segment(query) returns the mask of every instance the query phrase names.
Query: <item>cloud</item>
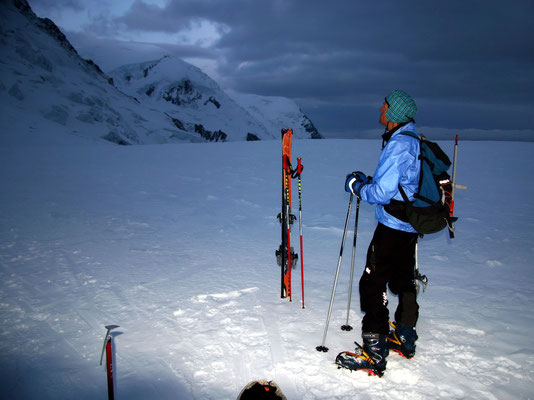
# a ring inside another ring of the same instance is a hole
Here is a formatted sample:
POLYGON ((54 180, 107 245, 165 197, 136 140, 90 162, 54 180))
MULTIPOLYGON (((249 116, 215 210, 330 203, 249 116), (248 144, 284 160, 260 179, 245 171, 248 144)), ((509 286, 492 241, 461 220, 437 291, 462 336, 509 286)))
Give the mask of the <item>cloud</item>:
POLYGON ((213 62, 215 55, 209 50, 197 46, 183 45, 164 43, 149 43, 108 39, 96 38, 83 32, 72 32, 67 35, 69 40, 78 51, 81 56, 92 60, 98 64, 105 72, 109 72, 114 69, 125 64, 138 63, 152 60, 156 60, 166 55, 175 56, 184 59, 197 59, 202 60, 208 65, 213 62))
POLYGON ((85 7, 84 0, 29 0, 30 5, 35 12, 36 7, 37 8, 47 13, 48 13, 52 10, 59 10, 72 9, 78 11, 82 11, 85 7))
MULTIPOLYGON (((356 124, 363 129, 375 127, 377 109, 385 95, 393 88, 404 88, 421 104, 420 119, 427 124, 439 123, 449 127, 523 129, 534 122, 531 110, 534 106, 534 25, 530 20, 534 12, 534 1, 516 0, 504 3, 500 0, 452 0, 447 2, 383 0, 379 2, 286 0, 253 1, 245 0, 125 0, 112 3, 122 11, 103 13, 97 2, 91 2, 91 20, 85 23, 85 34, 137 42, 150 42, 161 48, 163 44, 170 46, 183 58, 211 66, 210 75, 214 75, 222 86, 248 93, 284 96, 295 99, 322 132, 333 126, 349 130, 356 124), (203 50, 192 56, 193 48, 203 50)), ((82 3, 72 0, 59 3, 66 7, 78 7, 82 3)), ((52 8, 51 0, 35 0, 52 8)))
POLYGON ((180 13, 171 13, 167 10, 157 5, 147 4, 140 0, 136 0, 124 15, 116 18, 115 21, 122 23, 129 29, 133 30, 157 32, 175 33, 187 28, 190 26, 193 16, 180 13))

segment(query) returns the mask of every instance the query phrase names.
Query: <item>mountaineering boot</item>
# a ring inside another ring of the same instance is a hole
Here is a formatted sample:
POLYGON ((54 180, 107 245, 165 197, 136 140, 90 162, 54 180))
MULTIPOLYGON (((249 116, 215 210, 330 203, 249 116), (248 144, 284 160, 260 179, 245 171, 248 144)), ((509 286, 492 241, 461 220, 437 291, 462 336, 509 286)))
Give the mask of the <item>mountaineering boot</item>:
POLYGON ((346 368, 352 370, 366 370, 370 376, 372 374, 381 377, 384 373, 387 363, 386 358, 389 352, 386 341, 386 336, 375 333, 364 332, 362 335, 363 339, 363 347, 356 342, 355 343, 357 347, 354 353, 350 352, 340 352, 336 358, 336 364, 340 367, 346 368))
POLYGON ((418 338, 415 328, 399 323, 394 324, 390 322, 390 325, 395 329, 389 332, 387 339, 387 343, 388 349, 396 352, 408 359, 414 357, 415 353, 416 347, 415 343, 418 338))

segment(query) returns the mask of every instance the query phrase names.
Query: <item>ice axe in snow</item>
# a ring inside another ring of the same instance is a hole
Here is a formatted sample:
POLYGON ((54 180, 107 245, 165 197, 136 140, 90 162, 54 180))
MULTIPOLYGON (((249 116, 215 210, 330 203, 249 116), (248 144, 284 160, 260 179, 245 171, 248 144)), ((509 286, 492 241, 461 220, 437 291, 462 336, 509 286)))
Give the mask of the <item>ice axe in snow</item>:
POLYGON ((106 325, 105 328, 107 329, 101 354, 100 365, 102 365, 103 355, 106 350, 106 366, 107 372, 108 394, 108 400, 114 400, 113 377, 113 360, 112 343, 110 331, 120 326, 116 325, 106 325))

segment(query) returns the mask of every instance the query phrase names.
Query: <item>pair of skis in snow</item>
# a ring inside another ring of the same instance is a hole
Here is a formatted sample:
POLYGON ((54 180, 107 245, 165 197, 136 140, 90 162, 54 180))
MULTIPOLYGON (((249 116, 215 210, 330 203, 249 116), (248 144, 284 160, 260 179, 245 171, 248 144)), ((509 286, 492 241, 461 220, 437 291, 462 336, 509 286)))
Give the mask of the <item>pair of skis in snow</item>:
POLYGON ((304 282, 303 251, 302 218, 302 193, 301 174, 303 170, 303 166, 301 162, 301 157, 297 158, 297 166, 294 170, 291 164, 292 143, 293 129, 282 129, 282 209, 278 216, 281 226, 281 237, 282 241, 276 253, 277 262, 281 269, 281 298, 289 298, 292 302, 291 270, 296 267, 298 256, 291 245, 291 227, 297 218, 291 212, 292 197, 291 184, 292 179, 298 179, 299 226, 300 242, 301 277, 302 295, 302 308, 305 308, 304 301, 304 282))

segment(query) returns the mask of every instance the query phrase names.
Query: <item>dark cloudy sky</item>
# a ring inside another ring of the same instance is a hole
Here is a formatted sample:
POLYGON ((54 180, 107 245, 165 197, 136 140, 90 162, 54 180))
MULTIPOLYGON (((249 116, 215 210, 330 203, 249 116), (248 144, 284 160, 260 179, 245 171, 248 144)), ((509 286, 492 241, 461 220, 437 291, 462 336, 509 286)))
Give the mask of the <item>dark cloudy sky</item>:
POLYGON ((295 100, 323 134, 341 136, 380 128, 377 123, 378 109, 390 89, 402 88, 414 97, 420 110, 415 119, 420 126, 459 129, 533 130, 534 120, 534 1, 530 0, 403 0, 123 0, 28 0, 38 16, 53 19, 84 57, 91 57, 106 70, 127 62, 155 59, 157 52, 174 54, 202 68, 224 88, 242 92, 289 97, 295 100))

